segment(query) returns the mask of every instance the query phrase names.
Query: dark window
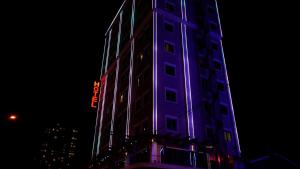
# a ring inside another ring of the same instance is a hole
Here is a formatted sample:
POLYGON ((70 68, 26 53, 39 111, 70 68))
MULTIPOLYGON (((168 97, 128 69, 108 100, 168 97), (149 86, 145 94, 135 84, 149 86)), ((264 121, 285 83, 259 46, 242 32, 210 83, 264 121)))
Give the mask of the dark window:
POLYGON ((137 86, 139 87, 143 85, 146 80, 147 82, 147 80, 149 77, 149 68, 145 68, 147 69, 143 71, 137 78, 137 86))
POLYGON ((215 13, 215 9, 211 6, 208 7, 208 11, 210 14, 214 14, 215 13))
POLYGON ((144 104, 147 105, 151 103, 151 97, 150 92, 147 92, 144 96, 144 104))
POLYGON ((166 89, 165 94, 165 96, 167 101, 176 102, 177 98, 176 97, 176 92, 168 89, 166 89))
POLYGON ((219 129, 223 128, 223 122, 219 120, 217 120, 216 123, 216 128, 219 129))
POLYGON ((214 65, 215 69, 220 70, 221 70, 221 63, 217 61, 214 61, 214 65))
POLYGON ((165 65, 165 72, 166 74, 171 76, 175 76, 176 72, 176 70, 175 66, 170 65, 166 64, 165 65))
POLYGON ((209 127, 207 128, 206 129, 206 134, 208 138, 213 138, 214 134, 213 133, 213 129, 209 127))
POLYGON ((208 79, 202 79, 202 87, 204 90, 208 90, 209 88, 209 84, 208 79))
POLYGON ((204 105, 204 109, 206 112, 210 112, 211 111, 211 107, 209 103, 208 102, 204 102, 203 107, 204 105))
POLYGON ((225 91, 225 87, 224 83, 218 82, 217 85, 217 89, 221 91, 225 91))
POLYGON ((164 23, 164 27, 166 31, 167 30, 169 32, 173 32, 173 25, 169 23, 164 23))
POLYGON ((165 4, 165 9, 169 12, 174 12, 175 10, 175 5, 167 1, 165 4))
POLYGON ((230 142, 231 142, 232 138, 231 132, 229 131, 224 131, 224 137, 225 141, 230 142))
POLYGON ((227 106, 223 105, 220 105, 220 113, 225 114, 223 115, 227 115, 228 114, 228 110, 227 106))
POLYGON ((167 118, 166 121, 167 125, 167 129, 170 130, 177 131, 177 120, 173 118, 167 118))
POLYGON ((169 52, 170 53, 174 53, 174 46, 171 44, 167 42, 165 42, 164 47, 165 51, 169 52))
POLYGON ((142 109, 143 107, 143 103, 142 99, 139 99, 136 103, 136 110, 138 111, 142 109))
POLYGON ((218 45, 216 43, 212 43, 212 45, 211 43, 212 49, 217 50, 218 50, 218 45))
POLYGON ((210 29, 213 31, 217 31, 217 25, 214 23, 210 23, 210 29))

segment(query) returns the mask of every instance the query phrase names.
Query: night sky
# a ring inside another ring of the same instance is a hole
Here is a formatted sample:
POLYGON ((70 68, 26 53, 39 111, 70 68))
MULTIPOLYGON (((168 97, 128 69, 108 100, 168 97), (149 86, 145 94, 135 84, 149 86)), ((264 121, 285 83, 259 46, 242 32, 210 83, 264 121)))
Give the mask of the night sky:
MULTIPOLYGON (((63 3, 59 2, 11 3, 1 4, 1 21, 0 80, 0 111, 1 115, 0 132, 0 168, 7 169, 22 168, 33 168, 41 139, 41 133, 44 128, 59 122, 67 126, 79 128, 81 134, 80 155, 83 165, 88 162, 91 149, 95 118, 95 114, 89 107, 92 94, 93 81, 99 78, 101 60, 105 31, 121 4, 121 0, 109 0, 111 1, 63 3), (13 122, 7 120, 9 113, 16 113, 18 117, 17 121, 13 122)), ((240 8, 235 8, 222 0, 221 18, 223 23, 224 48, 236 117, 243 154, 246 159, 250 159, 269 150, 279 152, 296 161, 298 157, 294 155, 299 149, 298 126, 299 100, 299 85, 295 58, 296 46, 286 45, 289 37, 281 34, 274 35, 271 30, 285 31, 285 29, 279 29, 275 23, 283 24, 284 22, 270 13, 260 16, 246 16, 247 10, 241 9, 249 4, 239 4, 240 8)))

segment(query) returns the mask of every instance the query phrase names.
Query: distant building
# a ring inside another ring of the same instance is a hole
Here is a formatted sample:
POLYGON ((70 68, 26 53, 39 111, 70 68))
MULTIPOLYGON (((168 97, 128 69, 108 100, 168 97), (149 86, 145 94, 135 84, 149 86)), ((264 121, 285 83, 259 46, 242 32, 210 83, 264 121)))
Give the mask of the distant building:
POLYGON ((93 166, 97 168, 185 168, 207 168, 211 169, 228 168, 239 168, 240 148, 234 113, 227 74, 222 44, 222 36, 217 0, 125 0, 105 34, 105 42, 101 73, 101 84, 92 154, 93 166))
POLYGON ((72 165, 73 164, 78 150, 77 145, 78 147, 78 130, 73 128, 68 128, 61 126, 58 122, 54 127, 50 127, 45 129, 39 155, 40 169, 69 169, 73 168, 72 165))

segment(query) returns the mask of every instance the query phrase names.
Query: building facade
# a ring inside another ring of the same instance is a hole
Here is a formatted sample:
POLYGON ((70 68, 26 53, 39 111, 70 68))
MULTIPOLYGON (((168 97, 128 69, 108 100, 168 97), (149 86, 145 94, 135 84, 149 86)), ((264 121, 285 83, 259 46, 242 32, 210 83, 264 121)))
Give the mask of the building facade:
POLYGON ((73 128, 67 128, 58 123, 55 126, 51 127, 45 129, 43 136, 42 144, 41 145, 39 155, 39 168, 42 169, 70 169, 78 167, 76 166, 76 162, 75 162, 78 151, 78 138, 79 134, 77 129, 73 128))
POLYGON ((222 44, 222 33, 218 11, 218 5, 216 0, 125 0, 105 34, 105 43, 101 71, 101 82, 92 154, 93 167, 98 168, 230 168, 238 168, 240 153, 240 149, 223 51, 222 44))

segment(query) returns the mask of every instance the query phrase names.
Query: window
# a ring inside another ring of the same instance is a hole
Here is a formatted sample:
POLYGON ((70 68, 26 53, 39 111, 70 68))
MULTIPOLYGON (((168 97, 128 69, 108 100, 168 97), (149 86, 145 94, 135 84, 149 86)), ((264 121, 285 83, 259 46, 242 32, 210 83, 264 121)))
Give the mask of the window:
POLYGON ((142 53, 141 52, 138 56, 140 62, 142 62, 144 57, 144 54, 142 53))
POLYGON ((211 6, 208 6, 208 11, 210 14, 214 14, 215 13, 215 9, 211 6))
POLYGON ((217 25, 215 23, 211 22, 210 25, 210 29, 213 31, 217 31, 217 25))
POLYGON ((208 90, 209 88, 209 83, 208 79, 203 78, 202 81, 201 80, 203 90, 208 90))
POLYGON ((224 115, 227 115, 228 113, 228 109, 226 105, 220 105, 220 113, 224 115))
POLYGON ((165 22, 164 25, 165 30, 169 32, 173 32, 173 25, 170 23, 165 22))
POLYGON ((124 99, 124 94, 122 93, 120 97, 120 103, 123 103, 124 99))
POLYGON ((211 45, 213 50, 218 50, 218 45, 216 43, 212 43, 211 45))
POLYGON ((205 101, 203 104, 204 109, 206 112, 210 112, 211 110, 211 105, 207 102, 205 101))
POLYGON ((221 70, 221 63, 217 61, 213 61, 213 62, 215 69, 220 70, 221 70))
POLYGON ((172 102, 176 102, 177 98, 177 96, 175 95, 177 95, 176 91, 170 89, 166 89, 165 92, 165 99, 168 101, 172 102))
POLYGON ((165 72, 167 75, 174 76, 176 75, 176 66, 174 66, 170 64, 165 64, 165 72))
POLYGON ((175 10, 175 5, 173 3, 166 1, 165 4, 165 9, 169 12, 174 12, 175 10))
POLYGON ((213 138, 214 134, 213 133, 213 129, 211 127, 207 127, 206 130, 206 134, 208 138, 213 138))
POLYGON ((138 75, 137 80, 137 86, 140 87, 144 84, 144 83, 149 77, 149 68, 147 67, 143 72, 138 75))
POLYGON ((218 82, 217 85, 217 89, 220 91, 225 91, 225 87, 224 83, 220 82, 218 82))
POLYGON ((231 132, 229 131, 224 131, 224 137, 225 141, 230 142, 231 142, 232 138, 231 132))
POLYGON ((171 44, 167 42, 165 42, 164 45, 164 49, 165 51, 170 53, 174 53, 174 46, 171 44))
POLYGON ((177 131, 177 119, 175 118, 167 117, 166 120, 166 125, 168 130, 177 131))

